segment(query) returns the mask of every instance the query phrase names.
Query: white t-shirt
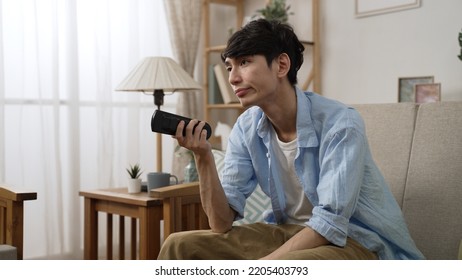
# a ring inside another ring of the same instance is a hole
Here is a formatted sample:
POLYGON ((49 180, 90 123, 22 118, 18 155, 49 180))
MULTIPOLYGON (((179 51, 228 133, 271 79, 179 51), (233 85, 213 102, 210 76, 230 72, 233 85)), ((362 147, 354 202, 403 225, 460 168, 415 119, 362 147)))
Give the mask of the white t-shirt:
POLYGON ((277 170, 281 171, 280 177, 286 200, 286 207, 285 212, 288 217, 287 223, 303 225, 311 218, 313 207, 307 198, 297 175, 296 175, 294 163, 297 152, 297 139, 287 143, 280 141, 277 136, 276 132, 272 128, 272 147, 271 147, 276 158, 275 162, 278 166, 277 170))

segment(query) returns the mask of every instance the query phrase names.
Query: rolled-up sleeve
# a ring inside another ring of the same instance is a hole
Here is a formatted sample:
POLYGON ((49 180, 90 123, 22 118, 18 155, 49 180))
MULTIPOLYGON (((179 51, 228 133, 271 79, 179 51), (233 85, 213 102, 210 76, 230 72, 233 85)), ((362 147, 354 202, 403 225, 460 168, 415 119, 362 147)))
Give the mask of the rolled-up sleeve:
POLYGON ((349 221, 355 210, 359 195, 364 172, 364 155, 366 151, 366 147, 365 136, 357 129, 353 126, 348 126, 327 137, 320 147, 320 172, 319 183, 316 189, 316 193, 318 198, 318 203, 313 207, 312 218, 308 221, 307 225, 323 236, 332 243, 338 246, 345 246, 348 234, 349 221))

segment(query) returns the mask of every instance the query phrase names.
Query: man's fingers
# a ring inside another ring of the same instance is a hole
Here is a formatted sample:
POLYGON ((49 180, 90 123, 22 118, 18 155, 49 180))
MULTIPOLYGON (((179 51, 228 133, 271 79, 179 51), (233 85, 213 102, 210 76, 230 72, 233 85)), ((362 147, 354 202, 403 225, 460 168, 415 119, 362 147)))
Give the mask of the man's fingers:
POLYGON ((182 120, 181 120, 178 125, 176 131, 174 138, 178 139, 182 139, 183 137, 183 132, 185 124, 186 123, 182 120))

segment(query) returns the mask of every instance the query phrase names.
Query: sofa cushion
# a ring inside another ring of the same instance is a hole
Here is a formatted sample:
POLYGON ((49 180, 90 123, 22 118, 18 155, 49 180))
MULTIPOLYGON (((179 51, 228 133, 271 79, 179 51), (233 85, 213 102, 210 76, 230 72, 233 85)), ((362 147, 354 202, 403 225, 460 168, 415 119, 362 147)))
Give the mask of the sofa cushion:
MULTIPOLYGON (((266 210, 271 208, 271 204, 270 200, 266 194, 262 191, 260 186, 257 185, 256 189, 246 201, 246 205, 244 209, 244 218, 240 220, 234 222, 234 225, 251 224, 249 223, 263 222, 263 215, 266 210)), ((215 162, 220 179, 221 179, 221 174, 224 164, 225 151, 217 150, 211 150, 214 156, 215 162)))
POLYGON ((398 203, 401 208, 403 199, 412 141, 417 107, 412 103, 396 103, 394 104, 352 105, 363 117, 366 127, 366 132, 373 158, 382 173, 398 203))
POLYGON ((0 244, 0 260, 17 260, 17 249, 16 247, 4 244, 0 244))
POLYGON ((259 185, 257 185, 256 189, 246 201, 246 205, 244 209, 244 218, 240 220, 234 222, 234 225, 251 224, 249 223, 264 222, 264 215, 266 210, 271 209, 271 202, 268 196, 264 193, 259 185))
POLYGON ((459 243, 462 236, 462 131, 462 102, 445 102, 441 103, 431 103, 421 105, 418 111, 406 188, 402 209, 411 234, 417 246, 428 259, 457 259, 459 243))

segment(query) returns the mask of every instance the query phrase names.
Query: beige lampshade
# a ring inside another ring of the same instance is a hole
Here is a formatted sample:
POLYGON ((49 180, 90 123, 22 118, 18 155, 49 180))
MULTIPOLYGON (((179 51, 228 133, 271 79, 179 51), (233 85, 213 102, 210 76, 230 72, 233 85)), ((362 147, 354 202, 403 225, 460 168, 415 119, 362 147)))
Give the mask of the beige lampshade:
POLYGON ((163 90, 167 92, 173 92, 179 90, 190 90, 201 89, 201 86, 180 66, 172 59, 168 57, 147 57, 139 63, 117 87, 115 91, 144 91, 142 92, 157 90, 163 90))

